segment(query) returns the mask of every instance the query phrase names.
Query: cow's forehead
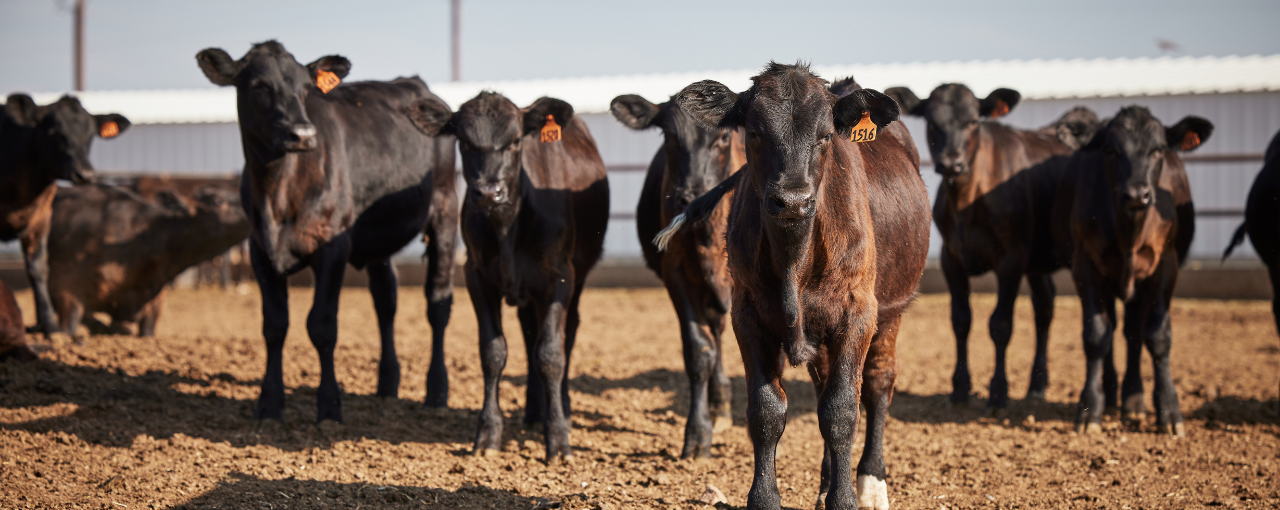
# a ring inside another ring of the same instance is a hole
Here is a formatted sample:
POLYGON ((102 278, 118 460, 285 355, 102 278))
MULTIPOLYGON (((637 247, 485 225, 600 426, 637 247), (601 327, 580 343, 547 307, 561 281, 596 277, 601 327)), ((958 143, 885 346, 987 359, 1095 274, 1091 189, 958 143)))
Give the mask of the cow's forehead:
POLYGON ((1145 108, 1139 107, 1128 107, 1121 110, 1111 121, 1108 126, 1108 130, 1112 138, 1130 149, 1144 149, 1162 146, 1166 143, 1163 125, 1145 108))
POLYGON ((669 101, 663 121, 663 128, 667 133, 672 135, 679 141, 679 145, 685 149, 695 149, 713 140, 719 136, 720 128, 706 128, 700 124, 674 101, 669 101))
POLYGON ((930 95, 927 105, 928 117, 938 123, 954 120, 965 122, 978 118, 980 102, 968 87, 958 84, 947 84, 935 88, 930 95))
POLYGON ((522 131, 522 117, 519 108, 512 102, 500 94, 489 92, 482 92, 481 94, 463 104, 459 109, 455 121, 455 127, 458 135, 473 145, 480 147, 502 147, 515 138, 519 137, 522 131))
POLYGON ((831 107, 828 93, 823 86, 809 91, 804 95, 792 94, 788 97, 779 97, 762 94, 754 94, 748 117, 748 123, 754 122, 766 125, 770 131, 777 135, 808 132, 823 124, 831 124, 831 107))

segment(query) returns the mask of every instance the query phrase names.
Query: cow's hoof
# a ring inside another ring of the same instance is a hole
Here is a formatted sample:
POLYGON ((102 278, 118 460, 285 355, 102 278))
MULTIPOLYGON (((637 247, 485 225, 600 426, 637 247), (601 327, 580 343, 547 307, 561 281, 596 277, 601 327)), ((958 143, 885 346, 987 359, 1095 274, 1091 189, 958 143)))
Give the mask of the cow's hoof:
POLYGON ((1157 424, 1157 433, 1174 436, 1176 438, 1181 438, 1186 436, 1185 426, 1183 422, 1180 422, 1172 424, 1157 424))
POLYGON ((543 433, 544 427, 543 422, 540 421, 536 422, 525 422, 523 425, 526 431, 537 433, 543 433))
POLYGON ((888 510, 889 506, 887 487, 887 482, 878 479, 872 475, 859 475, 857 478, 857 487, 858 509, 888 510))
POLYGON ((713 434, 720 434, 730 429, 733 424, 732 418, 728 416, 718 416, 714 418, 713 430, 713 434))
POLYGON ((485 448, 479 448, 472 451, 473 456, 489 458, 497 456, 501 452, 497 449, 485 448))
POLYGON ((1007 407, 987 407, 986 412, 987 416, 993 418, 1004 418, 1007 414, 1007 407))
POLYGON ((1046 400, 1045 391, 1043 390, 1031 390, 1026 394, 1025 400, 1034 401, 1044 402, 1046 400))
POLYGON ((571 454, 566 454, 556 453, 558 454, 551 455, 547 457, 546 461, 549 466, 571 465, 575 459, 571 454))
POLYGON ((1146 413, 1142 411, 1126 411, 1122 413, 1122 418, 1125 423, 1131 426, 1139 426, 1146 420, 1146 413))
POLYGON ((1076 433, 1083 434, 1098 434, 1102 433, 1102 428, 1100 423, 1092 422, 1086 423, 1077 423, 1075 426, 1076 433))

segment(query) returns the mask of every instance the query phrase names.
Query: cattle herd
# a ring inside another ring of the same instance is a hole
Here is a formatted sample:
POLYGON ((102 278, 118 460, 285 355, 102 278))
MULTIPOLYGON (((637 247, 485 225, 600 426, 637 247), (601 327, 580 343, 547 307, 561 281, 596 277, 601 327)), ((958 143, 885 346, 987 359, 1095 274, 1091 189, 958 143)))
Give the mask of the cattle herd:
MULTIPOLYGON (((1031 290, 1037 347, 1026 398, 1043 399, 1049 379, 1046 356, 1055 295, 1051 272, 1068 267, 1079 292, 1087 372, 1075 417, 1078 433, 1098 432, 1104 413, 1115 408, 1131 423, 1146 419, 1139 362, 1144 345, 1154 363, 1154 413, 1158 431, 1182 437, 1185 432, 1170 366, 1172 292, 1194 232, 1194 202, 1180 154, 1205 143, 1214 126, 1192 115, 1169 126, 1138 105, 1102 118, 1079 106, 1042 130, 1019 130, 995 121, 1019 104, 1019 92, 1001 88, 981 99, 962 84, 941 85, 922 100, 909 88, 863 89, 851 77, 829 83, 804 66, 770 63, 742 93, 713 81, 695 82, 660 104, 636 95, 617 96, 609 110, 631 130, 660 129, 664 139, 648 169, 635 216, 646 263, 664 282, 676 312, 691 395, 682 458, 709 456, 713 435, 729 427, 731 392, 722 357, 726 315, 730 315, 746 373, 746 423, 756 456, 748 508, 779 508, 774 452, 787 422, 787 396, 780 381, 787 366, 807 366, 818 396, 817 418, 824 441, 819 508, 888 508, 883 438, 898 369, 895 340, 925 267, 931 217, 942 234, 941 267, 949 289, 956 352, 951 403, 964 406, 972 393, 967 346, 972 319, 969 277, 995 272, 998 301, 989 321, 996 365, 987 406, 1009 405, 1006 353, 1013 331, 1014 303, 1024 276, 1031 290), (916 147, 900 115, 922 116, 933 164, 943 178, 931 212, 916 147), (1113 364, 1117 298, 1123 304, 1127 367, 1121 380, 1113 364), (855 467, 852 456, 860 408, 866 411, 866 444, 855 467)), ((93 137, 119 137, 130 125, 120 114, 91 115, 71 96, 42 107, 21 93, 8 97, 0 122, 0 240, 20 239, 37 321, 27 332, 77 334, 81 325, 98 332, 154 334, 164 286, 182 271, 249 238, 249 257, 262 297, 262 330, 268 355, 255 418, 280 420, 286 402, 281 360, 289 321, 286 276, 310 267, 316 292, 305 328, 321 360, 316 419, 342 421, 342 394, 334 369, 339 296, 347 263, 367 271, 382 344, 376 395, 395 398, 401 381, 394 336, 398 280, 389 258, 421 234, 427 245, 427 317, 433 333, 425 406, 447 407, 449 391, 443 340, 453 303, 452 276, 458 233, 466 246, 465 281, 478 321, 484 402, 473 437, 477 456, 499 453, 504 435, 498 384, 509 352, 501 320, 502 303, 516 307, 529 364, 525 426, 542 428, 548 463, 571 459, 569 370, 586 276, 601 257, 610 206, 608 177, 592 135, 568 102, 546 96, 526 106, 487 90, 453 110, 417 77, 341 84, 352 64, 339 55, 300 65, 278 42, 268 41, 236 60, 217 47, 198 52, 197 65, 214 85, 235 86, 245 167, 237 189, 215 183, 189 187, 95 185, 87 154, 93 137), (461 202, 456 188, 455 143, 466 187, 461 202), (111 325, 93 324, 97 312, 111 316, 111 325)), ((1227 252, 1248 234, 1280 289, 1280 141, 1277 136, 1248 199, 1247 218, 1227 252)), ((33 360, 13 294, 0 283, 0 355, 33 360)))

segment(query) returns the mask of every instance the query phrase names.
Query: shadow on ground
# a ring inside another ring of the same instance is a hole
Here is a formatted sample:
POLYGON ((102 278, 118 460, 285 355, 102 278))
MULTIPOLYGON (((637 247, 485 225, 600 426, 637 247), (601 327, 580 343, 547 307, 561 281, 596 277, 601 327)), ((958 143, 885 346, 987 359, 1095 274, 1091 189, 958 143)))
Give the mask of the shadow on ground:
MULTIPOLYGON (((220 483, 217 487, 183 504, 176 505, 172 508, 194 510, 236 508, 271 508, 276 507, 299 508, 418 508, 429 505, 435 508, 474 509, 527 509, 539 508, 539 500, 523 497, 509 491, 493 489, 468 483, 456 491, 397 485, 349 484, 327 481, 293 480, 265 480, 241 473, 231 474, 232 480, 220 483)), ((543 501, 543 508, 552 506, 543 501)))

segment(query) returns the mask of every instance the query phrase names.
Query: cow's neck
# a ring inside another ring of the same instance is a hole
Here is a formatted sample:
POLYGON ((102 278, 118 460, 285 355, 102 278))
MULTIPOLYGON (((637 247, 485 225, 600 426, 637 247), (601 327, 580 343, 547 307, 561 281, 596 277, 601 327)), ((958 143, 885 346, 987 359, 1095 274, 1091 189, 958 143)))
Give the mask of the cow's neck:
POLYGON ((517 255, 520 238, 519 220, 523 207, 528 201, 524 194, 524 190, 533 188, 526 182, 527 178, 522 168, 520 177, 516 182, 516 189, 510 190, 509 194, 512 198, 512 203, 504 206, 497 210, 489 210, 486 217, 498 240, 500 269, 504 295, 511 301, 518 301, 517 293, 520 282, 517 265, 517 255))
POLYGON ((1000 182, 993 178, 996 161, 996 148, 985 123, 981 123, 977 132, 977 146, 967 157, 965 162, 967 171, 962 174, 950 177, 944 176, 943 187, 949 205, 953 211, 965 211, 1000 182))

